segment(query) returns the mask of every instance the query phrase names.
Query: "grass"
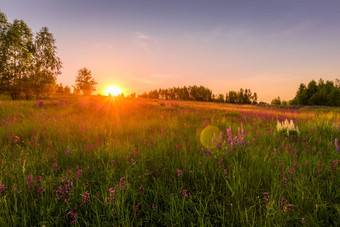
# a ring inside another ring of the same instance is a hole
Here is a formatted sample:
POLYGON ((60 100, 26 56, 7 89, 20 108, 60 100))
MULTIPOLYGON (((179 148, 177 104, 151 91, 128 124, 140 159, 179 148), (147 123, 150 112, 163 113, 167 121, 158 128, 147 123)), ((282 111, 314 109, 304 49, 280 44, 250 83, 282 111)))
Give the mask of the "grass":
POLYGON ((293 109, 193 102, 162 101, 135 99, 114 100, 104 97, 66 99, 35 101, 20 101, 0 100, 0 186, 0 226, 23 226, 27 225, 50 226, 78 225, 83 226, 134 226, 138 225, 157 226, 196 225, 217 226, 340 226, 340 186, 339 155, 334 144, 335 138, 340 139, 340 109, 301 108, 293 109), (286 136, 276 131, 276 121, 291 120, 299 127, 300 135, 286 136), (213 140, 211 150, 203 147, 200 140, 202 131, 209 126, 217 127, 222 133, 213 138, 204 138, 208 141, 213 140))

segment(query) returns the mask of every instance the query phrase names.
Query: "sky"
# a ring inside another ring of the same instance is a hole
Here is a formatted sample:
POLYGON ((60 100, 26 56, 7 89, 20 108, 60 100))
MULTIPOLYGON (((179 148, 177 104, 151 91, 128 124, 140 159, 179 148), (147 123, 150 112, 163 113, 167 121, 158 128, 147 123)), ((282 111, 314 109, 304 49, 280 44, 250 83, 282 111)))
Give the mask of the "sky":
POLYGON ((293 99, 300 83, 307 83, 311 80, 334 80, 340 77, 340 0, 334 0, 205 0, 32 0, 0 0, 0 10, 7 15, 9 21, 16 19, 23 19, 35 33, 42 27, 46 26, 55 37, 59 56, 63 63, 62 74, 58 76, 58 82, 71 86, 75 83, 75 78, 79 69, 85 67, 91 70, 93 76, 98 83, 96 92, 101 93, 109 86, 119 86, 126 95, 133 92, 140 93, 154 89, 194 85, 202 85, 208 87, 216 94, 225 94, 228 90, 250 89, 258 94, 259 100, 268 102, 279 96, 285 100, 293 99))

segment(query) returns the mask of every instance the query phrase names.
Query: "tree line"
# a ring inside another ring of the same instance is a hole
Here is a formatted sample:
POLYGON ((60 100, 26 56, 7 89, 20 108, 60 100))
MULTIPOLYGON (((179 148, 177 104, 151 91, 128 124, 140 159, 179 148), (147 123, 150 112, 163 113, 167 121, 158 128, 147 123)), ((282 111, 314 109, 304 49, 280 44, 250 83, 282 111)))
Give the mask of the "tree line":
POLYGON ((144 98, 156 99, 173 100, 185 100, 206 101, 221 102, 243 104, 257 104, 257 93, 252 93, 250 89, 241 89, 237 92, 235 91, 231 91, 227 92, 225 96, 221 94, 216 95, 212 93, 212 90, 203 86, 199 86, 193 85, 195 86, 183 87, 176 87, 164 89, 157 89, 145 92, 137 97, 144 98))
POLYGON ((313 105, 336 106, 340 106, 340 80, 336 78, 335 82, 331 81, 325 81, 320 78, 319 83, 313 80, 309 82, 307 86, 305 84, 301 83, 294 98, 291 102, 291 104, 306 105, 313 105))
POLYGON ((340 82, 339 78, 334 81, 325 81, 321 79, 317 82, 314 80, 310 81, 307 86, 305 84, 301 83, 297 91, 295 96, 292 100, 288 101, 281 101, 280 97, 273 99, 271 103, 273 105, 310 105, 333 106, 340 106, 340 82))

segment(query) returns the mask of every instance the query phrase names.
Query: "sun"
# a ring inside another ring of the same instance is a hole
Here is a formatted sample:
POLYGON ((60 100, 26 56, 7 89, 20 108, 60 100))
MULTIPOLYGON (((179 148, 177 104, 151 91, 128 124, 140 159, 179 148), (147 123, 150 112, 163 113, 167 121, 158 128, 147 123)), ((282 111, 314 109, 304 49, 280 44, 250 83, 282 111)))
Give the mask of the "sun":
POLYGON ((115 86, 111 86, 107 88, 104 92, 104 94, 108 96, 110 94, 114 96, 117 96, 121 94, 122 92, 123 91, 119 88, 115 86))

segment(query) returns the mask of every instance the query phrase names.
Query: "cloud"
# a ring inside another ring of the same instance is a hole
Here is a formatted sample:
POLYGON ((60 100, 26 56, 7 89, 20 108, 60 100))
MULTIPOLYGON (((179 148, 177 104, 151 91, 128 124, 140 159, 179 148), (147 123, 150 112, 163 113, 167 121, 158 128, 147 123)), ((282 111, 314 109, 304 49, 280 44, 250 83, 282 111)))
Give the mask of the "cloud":
POLYGON ((133 41, 137 47, 147 50, 149 50, 153 47, 159 45, 160 39, 155 37, 152 37, 143 33, 139 32, 136 32, 133 37, 133 41))

